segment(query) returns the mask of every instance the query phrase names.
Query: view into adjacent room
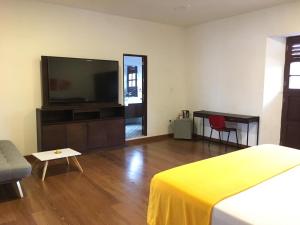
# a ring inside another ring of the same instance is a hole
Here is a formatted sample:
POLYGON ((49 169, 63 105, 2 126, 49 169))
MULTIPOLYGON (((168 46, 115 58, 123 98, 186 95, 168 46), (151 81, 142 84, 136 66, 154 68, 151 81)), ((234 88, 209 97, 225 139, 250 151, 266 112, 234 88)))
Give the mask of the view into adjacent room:
POLYGON ((146 134, 146 97, 145 93, 146 81, 146 56, 132 55, 124 54, 124 70, 123 68, 124 75, 124 99, 125 111, 126 139, 136 138, 146 134))

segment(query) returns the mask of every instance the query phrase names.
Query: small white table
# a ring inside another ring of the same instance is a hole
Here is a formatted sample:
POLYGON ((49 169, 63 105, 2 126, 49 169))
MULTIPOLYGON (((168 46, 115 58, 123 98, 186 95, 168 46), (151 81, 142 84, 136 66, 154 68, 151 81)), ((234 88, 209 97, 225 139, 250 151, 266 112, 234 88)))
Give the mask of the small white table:
POLYGON ((68 165, 69 163, 69 157, 70 157, 81 172, 83 172, 83 170, 81 166, 76 157, 76 156, 81 155, 81 153, 69 148, 64 148, 66 149, 62 149, 47 151, 35 153, 31 154, 38 159, 43 162, 45 162, 44 165, 42 179, 42 181, 44 181, 49 161, 57 159, 66 158, 68 165))

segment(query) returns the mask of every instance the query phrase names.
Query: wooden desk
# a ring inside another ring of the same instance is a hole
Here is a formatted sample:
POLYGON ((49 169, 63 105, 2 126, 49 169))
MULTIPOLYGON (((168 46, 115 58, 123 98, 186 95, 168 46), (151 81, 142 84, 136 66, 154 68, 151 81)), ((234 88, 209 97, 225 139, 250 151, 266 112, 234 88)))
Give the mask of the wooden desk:
POLYGON ((224 116, 226 121, 231 122, 233 122, 247 124, 247 141, 246 145, 248 146, 249 132, 249 124, 255 122, 253 123, 257 123, 257 144, 258 146, 259 130, 259 117, 257 116, 242 115, 236 114, 232 114, 219 112, 215 112, 202 110, 203 111, 194 111, 193 114, 193 134, 195 133, 194 130, 194 119, 195 117, 199 117, 202 118, 202 135, 203 139, 205 137, 204 128, 204 119, 207 118, 212 115, 219 115, 224 116))

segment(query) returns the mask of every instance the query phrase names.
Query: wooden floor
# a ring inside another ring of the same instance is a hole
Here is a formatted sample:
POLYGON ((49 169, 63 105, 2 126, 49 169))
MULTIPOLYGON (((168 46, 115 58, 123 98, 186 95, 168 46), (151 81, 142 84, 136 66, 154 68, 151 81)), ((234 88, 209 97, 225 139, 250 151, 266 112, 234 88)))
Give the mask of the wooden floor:
POLYGON ((147 204, 151 177, 158 172, 177 166, 226 153, 224 145, 213 144, 209 146, 207 142, 197 141, 186 141, 167 139, 162 141, 104 151, 93 152, 78 158, 85 172, 81 174, 74 165, 67 166, 66 160, 60 160, 49 164, 45 182, 40 181, 41 168, 35 167, 32 176, 23 180, 22 185, 25 197, 19 200, 12 185, 1 185, 0 190, 0 225, 24 225, 45 224, 54 225, 59 224, 80 225, 146 225, 147 204))

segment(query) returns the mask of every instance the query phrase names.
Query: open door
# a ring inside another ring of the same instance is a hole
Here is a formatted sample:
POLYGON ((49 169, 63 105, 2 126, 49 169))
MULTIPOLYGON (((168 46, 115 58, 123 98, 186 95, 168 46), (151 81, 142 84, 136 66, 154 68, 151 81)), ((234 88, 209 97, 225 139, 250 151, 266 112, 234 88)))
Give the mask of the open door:
POLYGON ((126 139, 136 138, 147 134, 147 57, 142 55, 123 54, 123 78, 125 114, 126 139))

